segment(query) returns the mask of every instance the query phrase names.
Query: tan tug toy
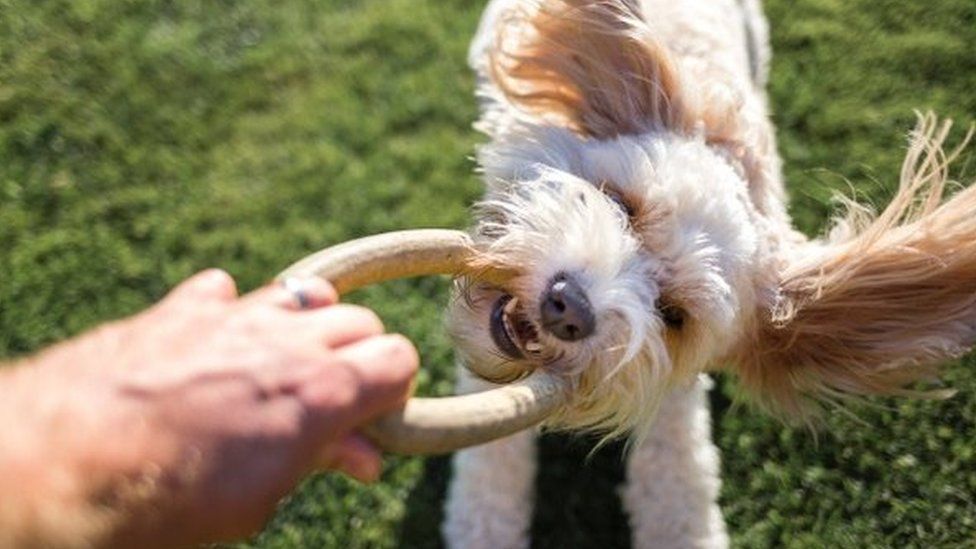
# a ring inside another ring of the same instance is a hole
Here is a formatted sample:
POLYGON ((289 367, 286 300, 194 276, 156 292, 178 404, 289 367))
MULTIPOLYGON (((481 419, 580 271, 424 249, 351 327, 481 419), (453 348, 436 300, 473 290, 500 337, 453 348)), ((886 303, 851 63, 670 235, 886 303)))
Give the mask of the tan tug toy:
MULTIPOLYGON (((567 380, 540 369, 522 379, 496 389, 470 395, 435 398, 411 398, 400 410, 380 418, 365 430, 366 435, 382 450, 402 454, 438 454, 488 442, 539 424, 566 402, 569 394, 567 380)), ((469 236, 461 231, 438 229, 419 229, 378 234, 342 243, 310 255, 287 268, 277 278, 318 276, 331 282, 340 295, 365 286, 394 279, 435 274, 466 275, 503 285, 507 275, 503 272, 476 265, 473 259, 477 253, 469 236)), ((476 372, 478 365, 470 365, 476 372)))

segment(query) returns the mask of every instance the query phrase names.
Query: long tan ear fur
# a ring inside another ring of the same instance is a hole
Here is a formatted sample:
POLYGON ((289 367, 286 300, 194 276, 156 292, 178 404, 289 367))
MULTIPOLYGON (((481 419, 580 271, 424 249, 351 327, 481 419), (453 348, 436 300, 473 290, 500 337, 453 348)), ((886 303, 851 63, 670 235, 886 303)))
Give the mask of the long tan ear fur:
MULTIPOLYGON (((965 188, 944 202, 949 165, 974 132, 969 131, 963 144, 947 156, 942 149, 952 123, 939 124, 933 114, 920 115, 903 166, 899 190, 884 212, 872 220, 864 208, 852 203, 848 217, 835 228, 835 237, 788 266, 780 277, 778 301, 773 308, 759 312, 753 332, 741 345, 734 362, 745 386, 765 404, 792 417, 811 419, 820 407, 817 402, 860 395, 922 394, 911 386, 917 382, 934 379, 940 362, 959 356, 976 343, 976 185, 965 188)), ((923 393, 939 397, 946 392, 923 393)))
POLYGON ((683 104, 678 75, 666 51, 654 40, 634 1, 578 0, 550 0, 515 9, 508 13, 492 54, 490 66, 494 80, 511 102, 550 119, 554 119, 582 134, 598 138, 637 133, 664 127, 684 131, 691 127, 692 120, 683 104))

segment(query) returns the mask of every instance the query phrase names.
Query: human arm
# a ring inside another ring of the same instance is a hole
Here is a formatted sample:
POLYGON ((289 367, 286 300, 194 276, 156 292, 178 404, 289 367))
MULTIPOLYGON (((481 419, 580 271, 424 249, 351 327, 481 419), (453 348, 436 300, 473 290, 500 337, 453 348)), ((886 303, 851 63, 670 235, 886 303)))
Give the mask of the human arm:
POLYGON ((0 546, 72 545, 168 547, 240 537, 259 529, 278 501, 303 476, 316 469, 337 468, 365 481, 377 477, 380 465, 378 452, 354 431, 369 420, 403 402, 417 364, 416 351, 403 337, 383 335, 380 320, 365 308, 334 304, 335 293, 325 282, 309 282, 310 310, 297 310, 291 294, 274 285, 240 298, 229 275, 211 270, 186 281, 156 306, 132 318, 110 324, 52 348, 0 372, 0 493, 0 546))

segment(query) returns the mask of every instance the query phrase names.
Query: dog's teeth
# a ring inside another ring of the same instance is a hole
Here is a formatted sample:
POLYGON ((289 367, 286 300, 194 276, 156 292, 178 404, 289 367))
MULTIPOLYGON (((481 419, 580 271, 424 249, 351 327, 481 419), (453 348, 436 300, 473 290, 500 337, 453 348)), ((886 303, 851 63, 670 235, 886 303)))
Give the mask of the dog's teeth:
POLYGON ((518 342, 516 330, 511 323, 510 318, 507 314, 503 319, 503 326, 505 331, 507 335, 512 341, 517 343, 518 342))
POLYGON ((522 315, 518 311, 518 302, 517 298, 512 298, 505 305, 503 311, 502 325, 507 335, 511 341, 522 348, 523 352, 533 354, 540 354, 543 350, 543 346, 537 338, 536 330, 531 323, 522 315))

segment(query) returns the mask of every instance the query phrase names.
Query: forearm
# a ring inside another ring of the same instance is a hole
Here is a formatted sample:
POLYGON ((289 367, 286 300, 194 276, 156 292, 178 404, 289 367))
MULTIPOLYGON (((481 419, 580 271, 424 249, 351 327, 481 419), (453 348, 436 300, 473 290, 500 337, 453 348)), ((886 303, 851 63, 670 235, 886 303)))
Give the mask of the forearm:
POLYGON ((105 353, 110 334, 103 330, 57 346, 37 356, 0 369, 0 428, 4 443, 0 451, 0 547, 103 547, 112 545, 142 506, 137 504, 159 496, 160 479, 153 476, 157 468, 143 455, 147 433, 140 432, 139 421, 119 421, 125 412, 108 408, 97 392, 111 387, 97 387, 98 381, 84 374, 86 370, 98 367, 92 362, 105 353))
POLYGON ((51 439, 60 415, 58 409, 50 409, 50 397, 37 381, 34 369, 39 358, 4 367, 0 380, 0 430, 3 434, 4 445, 0 456, 0 547, 56 546, 61 547, 81 546, 96 537, 104 520, 95 508, 88 506, 81 495, 87 491, 83 480, 70 464, 72 460, 53 448, 63 444, 51 439))

